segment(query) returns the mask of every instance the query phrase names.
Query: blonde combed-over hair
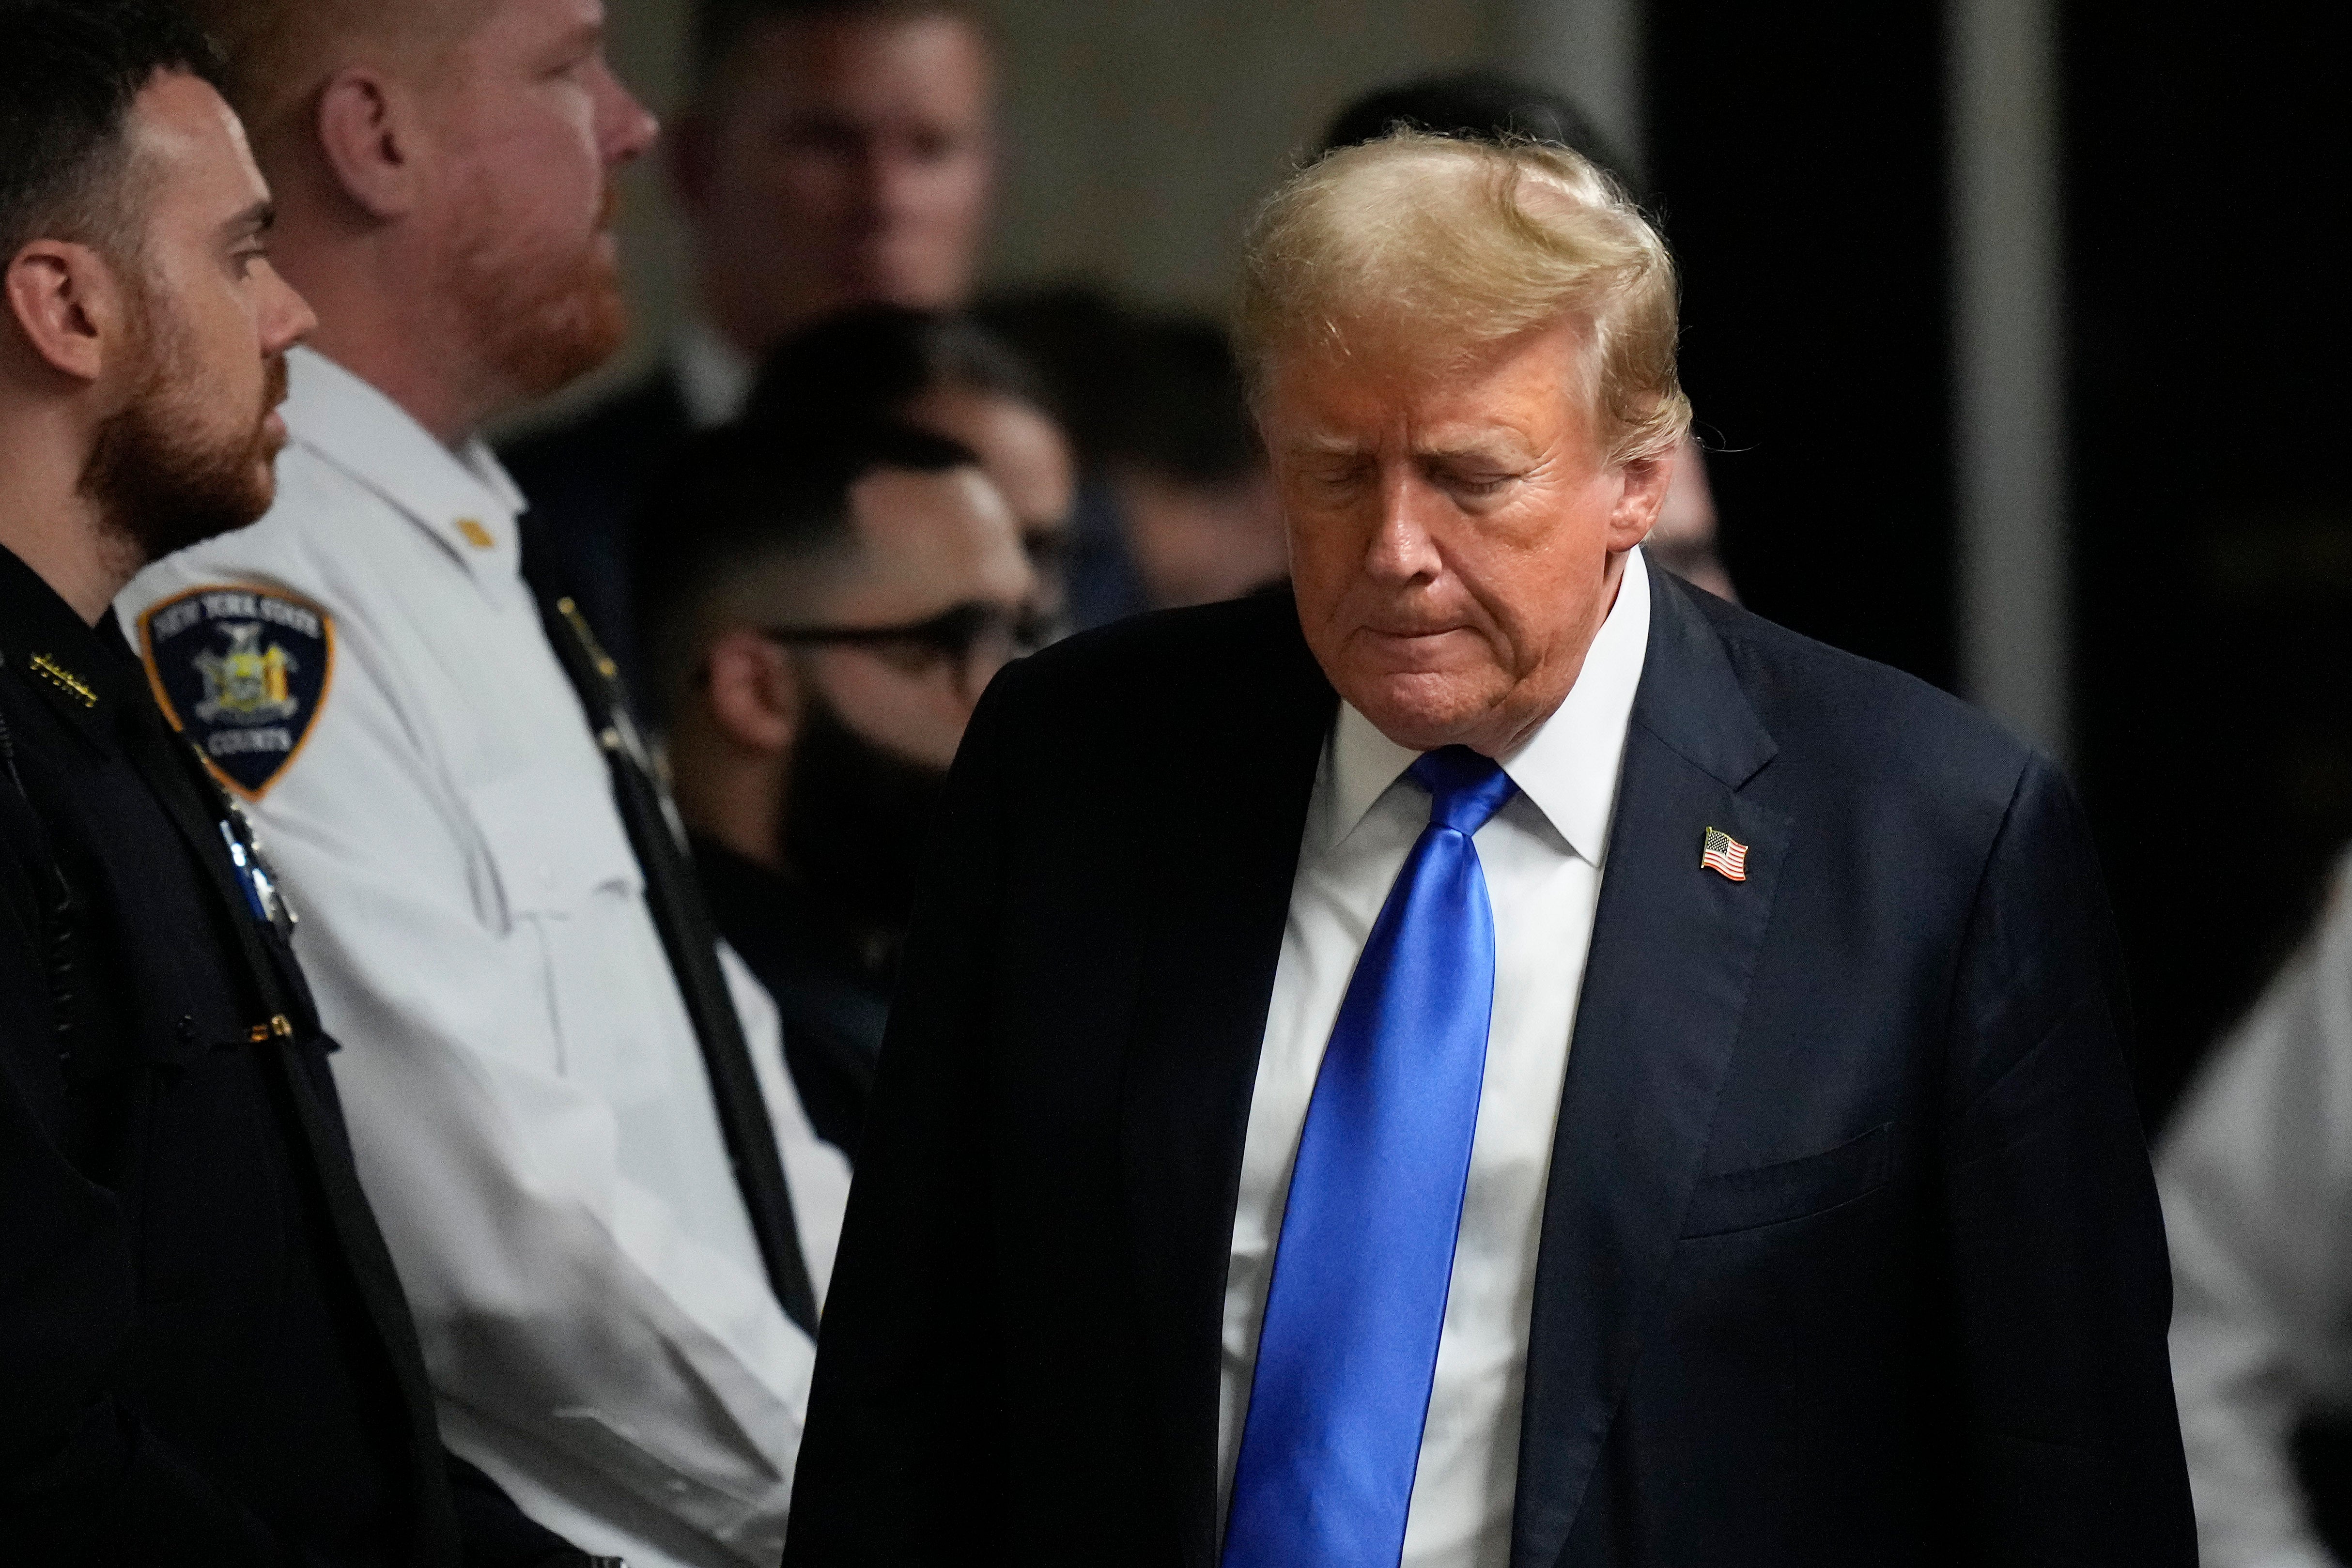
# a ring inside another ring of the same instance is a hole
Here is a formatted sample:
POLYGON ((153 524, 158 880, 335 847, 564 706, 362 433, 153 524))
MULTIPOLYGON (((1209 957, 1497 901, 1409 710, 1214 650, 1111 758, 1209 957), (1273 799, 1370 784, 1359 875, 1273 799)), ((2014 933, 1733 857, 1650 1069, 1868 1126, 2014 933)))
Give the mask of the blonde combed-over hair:
POLYGON ((1249 233, 1238 321, 1241 351, 1255 392, 1276 355, 1301 349, 1349 352, 1353 334, 1367 329, 1392 343, 1402 332, 1420 356, 1465 358, 1517 337, 1573 319, 1582 327, 1581 388, 1611 462, 1665 457, 1687 431, 1691 412, 1676 374, 1678 308, 1675 269, 1664 240, 1618 183, 1573 150, 1533 141, 1481 141, 1400 130, 1381 140, 1336 151, 1297 172, 1264 203, 1249 233))

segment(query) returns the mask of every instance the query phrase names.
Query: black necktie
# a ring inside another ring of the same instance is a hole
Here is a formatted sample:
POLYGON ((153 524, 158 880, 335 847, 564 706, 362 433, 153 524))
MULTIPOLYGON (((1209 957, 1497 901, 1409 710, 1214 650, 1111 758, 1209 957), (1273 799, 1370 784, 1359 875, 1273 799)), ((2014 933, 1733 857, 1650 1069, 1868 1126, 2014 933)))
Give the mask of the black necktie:
POLYGON ((541 604, 549 637, 583 704, 610 767, 615 800, 641 867, 648 904, 700 1046, 726 1146, 775 1296, 788 1316, 813 1336, 818 1315, 774 1131, 719 957, 716 934, 665 793, 641 740, 618 672, 569 597, 541 604))

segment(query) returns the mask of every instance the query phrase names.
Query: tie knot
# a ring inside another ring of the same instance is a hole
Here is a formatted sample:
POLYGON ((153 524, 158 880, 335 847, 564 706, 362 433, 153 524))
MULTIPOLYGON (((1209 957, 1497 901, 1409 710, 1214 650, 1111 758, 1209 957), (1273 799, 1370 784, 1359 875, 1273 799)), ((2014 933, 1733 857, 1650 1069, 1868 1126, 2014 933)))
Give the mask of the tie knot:
POLYGON ((1423 755, 1408 770, 1411 777, 1432 794, 1432 822, 1473 837, 1513 795, 1516 786, 1497 762, 1466 747, 1451 746, 1423 755))

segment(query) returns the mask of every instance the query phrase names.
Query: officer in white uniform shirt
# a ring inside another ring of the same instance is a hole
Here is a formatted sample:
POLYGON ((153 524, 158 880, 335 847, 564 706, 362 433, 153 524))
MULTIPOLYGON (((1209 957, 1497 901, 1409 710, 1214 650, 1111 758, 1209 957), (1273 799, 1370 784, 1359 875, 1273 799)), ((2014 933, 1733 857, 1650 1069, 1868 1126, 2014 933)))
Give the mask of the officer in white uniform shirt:
POLYGON ((247 804, 302 921, 296 938, 331 1030, 355 1041, 335 1062, 362 1170, 414 1304, 450 1446, 502 1481, 527 1512, 583 1547, 646 1568, 771 1563, 781 1546, 814 1353, 812 1333, 846 1196, 846 1166, 812 1134, 783 1067, 773 1006, 730 954, 721 960, 661 824, 661 800, 593 649, 544 612, 520 572, 518 494, 476 434, 488 421, 599 362, 624 329, 608 219, 612 172, 647 146, 656 128, 604 63, 595 0, 490 0, 462 10, 397 0, 357 13, 265 0, 195 0, 202 21, 230 52, 257 153, 280 198, 272 258, 317 304, 316 350, 294 358, 278 504, 259 525, 153 567, 120 601, 164 706, 247 804))
MULTIPOLYGON (((303 918, 297 939, 331 1027, 368 1044, 337 1059, 362 1166, 415 1302, 452 1446, 496 1475, 536 1518, 584 1544, 643 1563, 729 1561, 670 1538, 674 1522, 752 1562, 777 1551, 814 1343, 778 1307, 731 1175, 697 1040, 654 923, 598 746, 518 570, 515 495, 485 449, 445 450, 375 388, 306 350, 293 361, 278 503, 260 525, 152 568, 122 601, 167 695, 205 659, 235 658, 239 626, 259 654, 324 673, 306 709, 250 723, 205 687, 172 705, 253 812, 303 918), (315 610, 317 637, 288 623, 315 610)), ((780 1142, 812 1279, 827 1273, 847 1186, 846 1165, 810 1131, 782 1066, 773 1005, 729 953, 728 972, 780 1142)))

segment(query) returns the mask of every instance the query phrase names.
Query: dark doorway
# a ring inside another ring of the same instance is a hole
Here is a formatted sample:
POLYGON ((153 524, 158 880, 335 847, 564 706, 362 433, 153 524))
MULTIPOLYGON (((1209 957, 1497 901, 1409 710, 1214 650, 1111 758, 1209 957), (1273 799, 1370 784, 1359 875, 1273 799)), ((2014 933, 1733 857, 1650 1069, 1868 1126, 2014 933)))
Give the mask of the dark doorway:
POLYGON ((2346 249, 2340 236, 2352 183, 2344 120, 2352 94, 2341 9, 2270 2, 2148 14, 2076 5, 2064 16, 2077 603, 2078 763, 2122 924, 2139 1006, 2143 1092, 2152 1113, 2168 1110, 2197 1058, 2244 1008, 2311 920, 2328 868, 2352 831, 2352 473, 2340 437, 2347 423, 2346 249))
POLYGON ((1658 0, 1647 9, 1651 185, 1685 271, 1685 374, 1710 458, 1730 571, 1750 607, 1795 630, 1948 685, 1956 669, 1941 55, 1937 7, 1738 5, 1658 0))
MULTIPOLYGON (((2352 470, 2336 437, 2348 423, 2347 256, 2337 237, 2352 182, 2344 120, 2352 83, 2344 11, 2263 1, 2196 12, 2079 5, 2061 8, 2075 581, 2076 771, 2099 835, 2138 1003, 2141 1090, 2153 1124, 2169 1108, 2199 1056, 2244 1008, 2308 924, 2335 857, 2352 836, 2352 470)), ((1657 1, 1649 10, 1652 183, 1685 271, 1686 379, 1709 438, 1730 568, 1752 608, 1793 628, 1949 686, 1956 674, 1942 7, 1887 7, 1874 15, 1657 1)))

